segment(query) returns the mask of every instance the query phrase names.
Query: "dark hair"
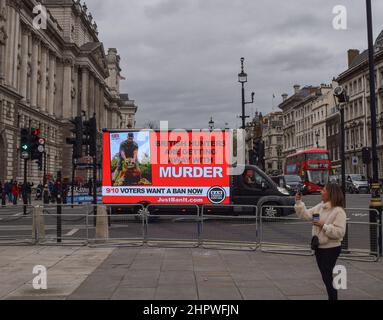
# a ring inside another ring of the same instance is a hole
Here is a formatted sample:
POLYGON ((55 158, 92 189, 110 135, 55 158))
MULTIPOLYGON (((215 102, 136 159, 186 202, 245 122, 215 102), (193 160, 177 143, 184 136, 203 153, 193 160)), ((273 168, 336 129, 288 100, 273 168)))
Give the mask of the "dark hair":
POLYGON ((338 184, 332 183, 328 183, 325 187, 329 197, 329 201, 330 201, 332 207, 340 207, 344 208, 345 203, 344 199, 344 195, 342 190, 340 186, 338 184))

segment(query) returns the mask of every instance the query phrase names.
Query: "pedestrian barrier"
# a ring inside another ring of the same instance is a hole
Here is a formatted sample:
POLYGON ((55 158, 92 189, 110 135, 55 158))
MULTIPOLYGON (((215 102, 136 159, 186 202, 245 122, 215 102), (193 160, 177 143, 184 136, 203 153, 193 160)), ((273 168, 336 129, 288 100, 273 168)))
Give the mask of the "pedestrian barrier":
MULTIPOLYGON (((77 245, 102 246, 126 246, 195 247, 238 250, 255 250, 259 247, 262 252, 301 255, 313 255, 310 245, 312 221, 303 221, 294 215, 286 216, 272 216, 270 212, 286 212, 285 208, 293 212, 293 207, 264 205, 260 208, 248 205, 149 205, 145 207, 141 204, 121 205, 91 205, 54 204, 41 206, 27 206, 24 215, 24 205, 0 206, 0 244, 77 245)), ((346 208, 347 218, 347 233, 342 244, 341 259, 364 261, 377 261, 379 257, 379 235, 380 229, 379 213, 376 209, 354 208, 346 208)))
MULTIPOLYGON (((44 228, 44 232, 35 231, 39 234, 38 241, 40 245, 88 245, 89 234, 88 223, 90 213, 92 208, 87 205, 77 205, 57 204, 55 205, 43 205, 41 214, 37 214, 36 219, 37 221, 41 215, 41 217, 44 228)), ((41 223, 37 223, 37 227, 41 227, 41 223)))
POLYGON ((163 205, 155 204, 146 206, 145 215, 145 241, 148 246, 177 247, 199 247, 200 225, 200 209, 198 205, 163 205))
POLYGON ((140 204, 133 204, 131 205, 108 205, 108 207, 99 205, 89 205, 90 211, 88 219, 88 241, 90 247, 103 246, 143 246, 145 237, 145 221, 144 206, 140 204), (94 208, 97 208, 97 216, 96 221, 94 218, 94 208))
POLYGON ((226 249, 231 250, 235 249, 240 250, 248 250, 253 251, 257 249, 258 245, 258 234, 257 211, 257 207, 249 205, 203 205, 201 212, 201 223, 199 241, 200 246, 204 248, 226 249))
MULTIPOLYGON (((312 228, 312 222, 303 220, 295 216, 281 217, 273 217, 262 215, 270 206, 264 206, 261 208, 259 238, 260 247, 262 252, 301 255, 313 255, 310 244, 312 236, 311 232, 312 228)), ((376 261, 379 259, 378 248, 378 233, 379 223, 369 222, 369 218, 365 221, 355 221, 355 218, 360 216, 360 212, 367 212, 367 215, 379 213, 375 210, 354 208, 346 208, 347 220, 347 234, 342 245, 342 249, 341 259, 345 259, 361 261, 376 261), (359 212, 359 215, 353 216, 351 212, 359 212)), ((284 206, 272 206, 276 208, 289 208, 284 206)))
POLYGON ((295 216, 271 216, 267 213, 274 210, 270 208, 277 209, 290 209, 294 207, 286 206, 266 206, 261 207, 259 218, 259 222, 260 226, 259 231, 259 243, 261 252, 311 256, 313 254, 310 244, 312 236, 311 234, 312 222, 304 221, 295 216))
POLYGON ((35 244, 35 240, 34 236, 32 232, 33 220, 33 207, 29 205, 2 205, 0 208, 0 245, 18 245, 35 244))
POLYGON ((379 221, 378 221, 379 213, 376 209, 356 208, 346 208, 345 210, 348 218, 347 225, 347 245, 343 247, 341 259, 364 261, 379 261, 379 221), (377 222, 371 222, 371 218, 377 222))

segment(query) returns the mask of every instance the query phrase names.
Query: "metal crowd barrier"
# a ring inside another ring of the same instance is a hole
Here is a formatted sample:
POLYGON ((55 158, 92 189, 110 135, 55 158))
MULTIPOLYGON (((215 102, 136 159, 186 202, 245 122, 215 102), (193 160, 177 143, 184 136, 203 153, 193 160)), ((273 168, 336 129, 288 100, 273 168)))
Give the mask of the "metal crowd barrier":
MULTIPOLYGON (((280 206, 264 206, 259 209, 255 206, 237 205, 149 205, 145 208, 142 204, 120 205, 62 204, 54 204, 41 206, 28 206, 24 216, 24 205, 0 206, 0 244, 77 245, 102 246, 144 246, 197 247, 236 250, 255 250, 260 247, 261 252, 313 256, 310 246, 312 222, 299 219, 296 215, 274 217, 264 214, 267 208, 291 209, 294 207, 280 206)), ((379 222, 375 223, 370 222, 371 213, 379 216, 378 211, 364 208, 346 208, 347 219, 347 235, 343 241, 341 259, 364 261, 377 261, 379 257, 379 222)))
POLYGON ((33 228, 33 206, 29 205, 26 205, 26 210, 24 215, 24 205, 14 205, 11 204, 7 205, 0 205, 0 245, 28 245, 35 244, 34 236, 32 232, 33 228))
POLYGON ((88 222, 91 208, 89 205, 67 204, 49 204, 41 207, 42 211, 41 215, 44 227, 44 232, 39 234, 38 244, 42 245, 87 245, 89 237, 88 222))
MULTIPOLYGON (((270 206, 262 206, 260 217, 259 243, 262 252, 298 255, 304 255, 309 256, 314 254, 310 246, 311 238, 312 222, 303 220, 296 216, 278 217, 271 217, 262 215, 266 208, 270 208, 270 206)), ((379 223, 372 223, 368 221, 354 221, 351 212, 358 211, 368 212, 367 217, 372 210, 375 214, 379 214, 376 210, 353 208, 346 208, 347 220, 347 236, 342 244, 342 253, 339 259, 345 259, 361 261, 379 261, 378 233, 379 223)), ((285 206, 272 206, 275 208, 293 208, 285 206)))
POLYGON ((94 219, 94 211, 95 205, 88 205, 91 209, 88 221, 88 245, 92 247, 107 246, 133 246, 131 247, 143 246, 145 242, 145 212, 143 204, 119 205, 112 205, 104 206, 96 205, 97 211, 97 217, 94 219), (105 211, 101 209, 105 207, 105 211))
POLYGON ((201 212, 201 223, 199 239, 199 243, 201 247, 206 248, 229 250, 246 250, 253 251, 257 249, 258 245, 258 236, 257 207, 250 205, 203 205, 201 212), (245 213, 244 216, 240 214, 245 213))
POLYGON ((165 204, 151 204, 146 207, 145 226, 145 242, 148 246, 175 247, 199 247, 200 227, 200 209, 198 205, 174 205, 170 206, 165 204), (163 208, 167 208, 166 213, 163 213, 163 208), (167 236, 163 236, 162 233, 167 233, 167 236))

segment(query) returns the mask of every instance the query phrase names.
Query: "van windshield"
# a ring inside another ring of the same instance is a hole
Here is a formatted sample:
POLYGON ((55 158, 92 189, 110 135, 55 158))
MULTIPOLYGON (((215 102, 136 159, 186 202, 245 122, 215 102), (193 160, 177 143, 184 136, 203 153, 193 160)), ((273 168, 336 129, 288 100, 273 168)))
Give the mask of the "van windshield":
POLYGON ((365 181, 367 180, 365 176, 361 175, 351 175, 351 179, 354 181, 365 181))
POLYGON ((285 176, 285 179, 287 183, 301 183, 302 181, 300 176, 294 175, 287 175, 289 176, 285 176))

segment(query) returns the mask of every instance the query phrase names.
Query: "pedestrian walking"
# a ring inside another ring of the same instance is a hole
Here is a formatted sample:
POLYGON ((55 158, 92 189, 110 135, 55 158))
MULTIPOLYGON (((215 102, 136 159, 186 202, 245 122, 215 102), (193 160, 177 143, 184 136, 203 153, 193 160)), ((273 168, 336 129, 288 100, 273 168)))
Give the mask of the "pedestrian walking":
POLYGON ((34 183, 28 182, 27 185, 27 200, 29 205, 31 205, 32 201, 32 188, 34 185, 34 183))
POLYGON ((307 209, 302 200, 301 194, 297 193, 295 197, 296 202, 295 207, 295 211, 299 218, 313 221, 312 234, 312 247, 315 252, 316 260, 326 288, 329 300, 338 300, 338 293, 333 284, 333 271, 337 260, 341 252, 341 243, 346 231, 346 214, 344 208, 344 198, 342 190, 339 185, 329 183, 321 191, 321 198, 322 202, 311 209, 307 209))
POLYGON ((11 190, 13 202, 14 205, 17 205, 17 202, 19 194, 19 188, 16 181, 12 185, 11 190))
POLYGON ((13 202, 11 190, 12 185, 12 181, 10 182, 7 181, 4 185, 4 192, 6 196, 7 198, 8 196, 8 202, 11 203, 13 202))

